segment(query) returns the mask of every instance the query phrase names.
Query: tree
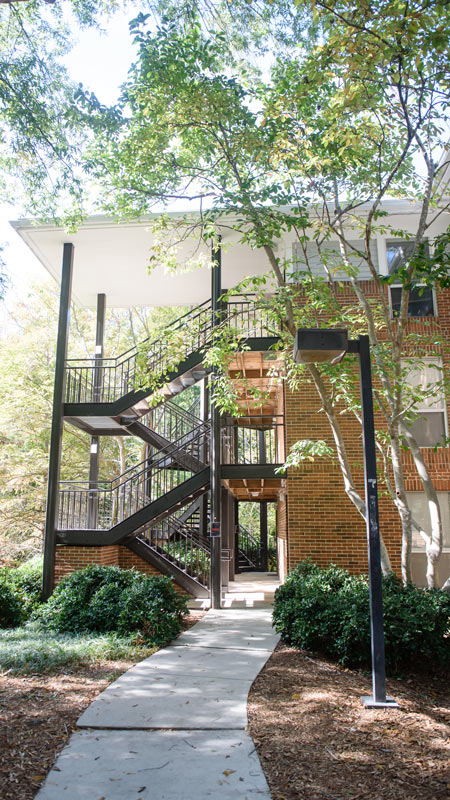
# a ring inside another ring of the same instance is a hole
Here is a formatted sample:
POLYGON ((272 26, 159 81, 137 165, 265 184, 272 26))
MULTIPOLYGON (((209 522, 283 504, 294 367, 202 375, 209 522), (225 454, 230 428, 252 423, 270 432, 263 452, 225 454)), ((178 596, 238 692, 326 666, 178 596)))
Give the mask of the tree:
MULTIPOLYGON (((322 326, 346 316, 352 332, 369 332, 379 382, 376 399, 387 426, 378 443, 393 465, 386 484, 402 520, 402 566, 404 581, 410 580, 411 531, 421 526, 413 519, 405 491, 401 449, 409 448, 431 509, 431 532, 419 531, 426 541, 428 585, 434 585, 434 566, 441 549, 442 535, 438 496, 410 425, 418 397, 407 390, 408 306, 415 283, 448 286, 447 233, 439 239, 431 256, 425 242, 432 220, 448 210, 441 177, 448 163, 435 161, 446 141, 450 84, 450 10, 439 2, 392 3, 387 0, 331 3, 311 1, 296 4, 314 15, 319 35, 303 53, 286 52, 274 62, 269 80, 257 77, 235 61, 223 33, 206 33, 199 24, 164 23, 154 34, 146 29, 147 19, 141 14, 131 26, 139 52, 118 106, 109 113, 92 107, 93 124, 108 123, 108 134, 90 154, 89 167, 103 187, 103 207, 123 215, 140 215, 156 203, 182 199, 200 203, 196 234, 209 242, 227 225, 239 233, 240 240, 262 250, 278 289, 271 305, 285 346, 287 378, 293 386, 302 376, 289 357, 295 329, 306 320, 322 326), (420 221, 413 237, 389 227, 393 239, 410 238, 409 258, 394 275, 402 287, 399 315, 392 320, 383 277, 378 272, 371 245, 377 232, 388 230, 381 203, 387 197, 412 197, 420 206, 420 221), (285 230, 296 232, 300 264, 276 255, 276 242, 285 230), (339 297, 339 274, 344 274, 357 302, 358 314, 344 308, 339 297), (363 292, 354 265, 355 257, 368 271, 376 291, 376 303, 363 292), (307 250, 314 242, 323 271, 318 279, 313 273, 307 250), (338 253, 330 254, 330 237, 339 243, 338 253), (285 272, 296 272, 297 283, 286 281, 285 272), (416 171, 419 158, 424 170, 416 171)), ((333 389, 338 379, 330 369, 311 366, 306 369, 318 392, 331 428, 347 495, 364 517, 365 505, 355 486, 340 427, 333 389)), ((340 382, 339 397, 354 414, 358 412, 353 391, 340 382)), ((176 236, 192 234, 194 221, 189 219, 177 223, 176 236)), ((383 565, 387 572, 390 560, 384 550, 383 565)), ((161 222, 167 237, 168 220, 161 222)))
MULTIPOLYGON (((58 320, 58 291, 56 285, 33 286, 26 300, 15 303, 10 312, 10 322, 2 337, 0 357, 0 561, 16 561, 41 550, 45 518, 45 504, 55 361, 55 343, 58 320)), ((107 309, 105 351, 112 356, 123 352, 134 344, 134 336, 139 340, 147 336, 155 338, 158 330, 179 314, 179 309, 150 310, 143 308, 132 312, 122 309, 107 309)), ((142 460, 142 445, 131 437, 104 437, 100 452, 100 475, 102 480, 110 480, 142 460)), ((62 448, 61 480, 88 480, 90 437, 70 424, 64 427, 62 448), (64 458, 69 451, 71 458, 64 458)), ((72 307, 70 357, 91 358, 95 339, 95 315, 93 311, 72 307)))

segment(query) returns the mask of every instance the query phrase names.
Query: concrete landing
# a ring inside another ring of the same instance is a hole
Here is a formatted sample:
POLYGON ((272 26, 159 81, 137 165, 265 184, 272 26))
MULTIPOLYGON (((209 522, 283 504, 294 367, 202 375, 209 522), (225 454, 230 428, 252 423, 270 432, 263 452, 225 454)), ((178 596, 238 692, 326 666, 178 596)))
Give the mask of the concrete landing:
MULTIPOLYGON (((234 580, 229 582, 227 590, 223 593, 222 600, 222 608, 227 609, 243 609, 247 608, 264 609, 269 609, 273 606, 274 594, 280 583, 278 576, 274 573, 246 572, 236 575, 234 580)), ((188 606, 193 609, 201 609, 206 610, 210 608, 210 599, 194 599, 188 600, 188 606)))
POLYGON ((245 731, 247 723, 247 698, 251 684, 269 657, 279 638, 272 630, 270 609, 234 609, 209 611, 202 620, 179 637, 170 645, 131 669, 99 695, 79 719, 79 727, 89 729, 76 732, 58 758, 37 796, 38 800, 58 800, 62 798, 90 800, 179 800, 184 797, 199 800, 218 797, 228 800, 232 798, 270 800, 270 793, 252 741, 245 731))

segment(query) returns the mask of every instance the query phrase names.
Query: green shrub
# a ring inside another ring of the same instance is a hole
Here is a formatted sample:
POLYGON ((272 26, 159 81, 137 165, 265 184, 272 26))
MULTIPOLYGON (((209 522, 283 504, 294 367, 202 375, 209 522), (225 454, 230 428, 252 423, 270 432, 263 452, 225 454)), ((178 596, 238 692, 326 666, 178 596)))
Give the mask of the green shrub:
POLYGON ((11 583, 20 595, 25 616, 28 619, 35 610, 40 606, 41 602, 43 563, 43 558, 38 556, 25 562, 18 567, 9 571, 11 583))
POLYGON ((133 570, 123 570, 118 567, 105 567, 93 565, 67 576, 59 583, 50 599, 41 609, 38 616, 53 631, 73 633, 106 633, 113 632, 123 635, 135 632, 140 634, 144 640, 159 646, 166 643, 180 633, 182 616, 187 613, 186 602, 176 591, 169 577, 148 577, 133 570))
POLYGON ((14 587, 11 582, 8 571, 4 570, 0 573, 0 628, 8 628, 18 626, 23 622, 25 618, 20 595, 14 587))
MULTIPOLYGON (((326 570, 308 562, 303 562, 290 572, 285 583, 275 592, 274 625, 286 643, 304 649, 321 651, 341 663, 355 667, 370 667, 370 648, 369 592, 367 577, 352 576, 344 570, 333 565, 326 570)), ((394 575, 383 579, 383 604, 387 671, 393 675, 411 666, 450 665, 450 595, 438 589, 426 590, 410 585, 405 587, 394 575)))

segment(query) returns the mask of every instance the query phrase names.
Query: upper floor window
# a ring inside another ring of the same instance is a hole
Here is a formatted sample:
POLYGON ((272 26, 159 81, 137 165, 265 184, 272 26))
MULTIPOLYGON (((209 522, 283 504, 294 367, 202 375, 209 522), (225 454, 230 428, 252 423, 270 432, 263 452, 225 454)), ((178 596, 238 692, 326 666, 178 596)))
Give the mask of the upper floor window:
MULTIPOLYGON (((431 521, 429 509, 425 493, 421 492, 407 492, 407 499, 415 520, 430 536, 431 533, 431 521)), ((444 550, 450 550, 450 492, 437 492, 440 507, 442 524, 442 545, 444 550)), ((413 551, 423 551, 425 547, 425 543, 422 537, 418 531, 413 530, 413 551)))
MULTIPOLYGON (((408 316, 414 317, 435 316, 435 306, 434 302, 433 289, 417 282, 410 291, 408 307, 408 316)), ((415 241, 397 240, 388 240, 386 243, 386 252, 389 275, 394 275, 406 263, 413 253, 415 241)), ((390 286, 390 297, 393 316, 398 316, 400 312, 402 290, 402 286, 394 284, 390 286)))
POLYGON ((445 396, 442 385, 442 369, 435 359, 427 359, 416 369, 412 368, 406 375, 406 382, 417 396, 415 408, 418 414, 417 418, 410 424, 410 430, 420 447, 433 447, 442 443, 446 436, 446 409, 445 396))

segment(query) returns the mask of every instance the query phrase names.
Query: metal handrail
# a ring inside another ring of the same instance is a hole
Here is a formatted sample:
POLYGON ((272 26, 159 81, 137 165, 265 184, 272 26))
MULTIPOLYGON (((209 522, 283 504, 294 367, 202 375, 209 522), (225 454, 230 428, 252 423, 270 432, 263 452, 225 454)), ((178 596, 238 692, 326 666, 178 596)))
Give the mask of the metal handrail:
POLYGON ((157 553, 162 555, 204 586, 209 586, 210 566, 210 543, 202 540, 197 532, 172 516, 153 525, 146 526, 136 537, 157 553))
POLYGON ((193 430, 202 424, 202 420, 192 414, 171 401, 167 401, 157 409, 152 410, 147 414, 140 418, 139 422, 151 430, 171 441, 180 439, 185 436, 189 436, 193 430))
POLYGON ((66 403, 112 402, 135 388, 139 366, 138 360, 143 359, 145 363, 145 371, 150 374, 163 375, 169 367, 173 351, 167 339, 172 331, 183 331, 185 355, 204 346, 208 334, 212 327, 211 302, 207 300, 165 327, 158 339, 150 342, 149 338, 119 356, 112 358, 69 359, 66 363, 66 403))
MULTIPOLYGON (((170 333, 179 331, 183 333, 183 346, 177 360, 207 346, 213 328, 211 301, 207 300, 165 327, 158 339, 151 342, 149 338, 118 356, 110 358, 69 359, 66 363, 66 403, 112 402, 136 388, 139 358, 144 361, 144 371, 150 375, 163 377, 170 367, 174 354, 170 341, 170 333)), ((275 336, 276 332, 271 329, 266 311, 257 307, 247 298, 228 301, 223 309, 222 324, 227 325, 237 324, 239 337, 244 338, 275 336)))
POLYGON ((256 415, 254 416, 241 417, 230 422, 226 420, 222 425, 222 434, 221 439, 223 464, 276 464, 281 463, 285 460, 281 457, 284 439, 279 434, 283 429, 283 419, 281 415, 272 415, 268 416, 256 415), (247 419, 250 424, 245 424, 247 419))
POLYGON ((260 543, 245 527, 238 523, 237 529, 238 549, 242 552, 245 557, 256 570, 261 566, 261 550, 260 543))
POLYGON ((202 423, 189 440, 176 443, 171 447, 170 452, 160 450, 156 458, 143 461, 109 481, 103 481, 93 484, 88 481, 65 481, 60 483, 58 524, 58 528, 65 530, 89 528, 89 508, 93 501, 98 509, 97 529, 109 529, 186 481, 201 467, 199 454, 208 453, 209 427, 208 423, 202 423), (191 467, 180 465, 177 461, 177 455, 179 462, 189 456, 192 460, 191 467))

